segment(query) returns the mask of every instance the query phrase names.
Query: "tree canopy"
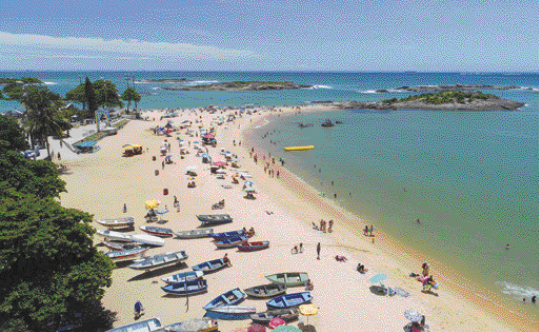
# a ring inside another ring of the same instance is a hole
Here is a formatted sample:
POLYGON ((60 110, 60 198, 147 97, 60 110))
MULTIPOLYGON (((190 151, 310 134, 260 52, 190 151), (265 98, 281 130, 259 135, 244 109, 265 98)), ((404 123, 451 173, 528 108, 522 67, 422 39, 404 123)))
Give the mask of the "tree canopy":
POLYGON ((98 107, 104 106, 109 107, 123 107, 124 105, 119 98, 117 89, 115 84, 109 81, 103 80, 97 80, 93 83, 93 87, 95 91, 98 107))
POLYGON ((140 94, 137 92, 136 91, 134 88, 128 87, 124 92, 121 97, 121 99, 128 102, 128 104, 127 108, 129 109, 132 101, 134 101, 136 103, 140 102, 141 98, 140 94))
POLYGON ((86 99, 85 84, 79 84, 77 87, 67 92, 64 99, 68 101, 70 101, 78 103, 82 105, 84 111, 86 108, 86 103, 87 103, 86 99))
POLYGON ((93 84, 91 82, 87 76, 85 82, 84 88, 85 86, 85 99, 88 107, 89 115, 94 118, 96 112, 99 107, 98 103, 93 84))
POLYGON ((13 150, 18 152, 26 150, 28 148, 28 144, 26 139, 17 122, 13 119, 4 116, 0 116, 0 151, 5 152, 9 150, 13 150))

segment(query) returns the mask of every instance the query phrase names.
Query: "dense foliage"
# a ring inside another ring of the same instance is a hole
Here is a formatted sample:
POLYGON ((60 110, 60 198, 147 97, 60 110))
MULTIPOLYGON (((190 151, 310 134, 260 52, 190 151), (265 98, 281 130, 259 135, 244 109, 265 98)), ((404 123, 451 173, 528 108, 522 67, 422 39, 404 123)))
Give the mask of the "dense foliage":
POLYGON ((21 131, 15 132, 14 120, 0 117, 0 166, 2 170, 0 174, 0 278, 0 327, 1 331, 56 331, 63 318, 73 316, 75 312, 83 313, 81 320, 86 322, 93 321, 92 332, 110 327, 112 314, 104 311, 99 302, 104 294, 103 288, 111 285, 112 262, 93 247, 92 236, 95 231, 89 224, 93 216, 80 210, 63 208, 55 198, 65 189, 65 183, 60 179, 55 165, 51 162, 26 160, 20 155, 19 150, 25 146, 20 142, 24 135, 21 131))
POLYGON ((383 102, 393 104, 399 102, 405 102, 409 101, 420 100, 429 104, 434 104, 436 105, 450 103, 458 103, 462 104, 471 102, 477 100, 498 99, 499 97, 489 94, 484 94, 480 92, 473 92, 451 91, 444 91, 446 92, 432 93, 422 94, 418 95, 414 95, 401 99, 393 98, 388 100, 384 100, 383 102))
POLYGON ((127 108, 129 109, 132 101, 136 102, 135 103, 135 109, 137 109, 137 103, 140 102, 141 98, 140 94, 137 92, 136 91, 134 88, 128 87, 124 92, 121 97, 121 99, 128 102, 128 104, 127 108))
POLYGON ((98 80, 93 83, 93 87, 95 91, 98 107, 104 106, 107 107, 123 107, 124 105, 119 98, 117 89, 115 84, 109 81, 103 80, 98 80))
POLYGON ((28 77, 22 77, 17 79, 11 78, 0 78, 0 84, 9 84, 13 83, 18 84, 40 84, 44 83, 40 80, 36 78, 28 77))

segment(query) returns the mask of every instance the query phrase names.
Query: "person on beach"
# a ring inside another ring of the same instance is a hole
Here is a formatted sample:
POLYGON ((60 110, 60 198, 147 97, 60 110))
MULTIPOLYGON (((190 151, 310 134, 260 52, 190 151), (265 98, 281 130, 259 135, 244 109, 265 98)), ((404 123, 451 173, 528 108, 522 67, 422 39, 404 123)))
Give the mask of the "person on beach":
POLYGON ((367 272, 368 272, 368 270, 364 268, 366 267, 360 263, 358 263, 357 268, 356 268, 359 273, 364 274, 367 272))
POLYGON ((124 203, 123 208, 123 213, 126 213, 127 212, 127 208, 126 203, 124 203))
POLYGON ((370 235, 371 237, 375 235, 373 233, 374 231, 374 227, 372 224, 370 227, 370 235))
POLYGON ((165 163, 163 160, 162 162, 162 169, 163 171, 165 167, 165 163))
POLYGON ((303 243, 300 243, 299 246, 299 253, 303 253, 303 243))
POLYGON ((420 218, 416 219, 416 221, 419 225, 421 223, 420 219, 418 219, 420 218))
POLYGON ((313 290, 314 290, 314 286, 311 280, 312 279, 308 279, 306 282, 306 290, 310 291, 313 290))
POLYGON ((329 223, 328 232, 332 233, 330 232, 332 232, 332 228, 334 223, 332 219, 327 223, 329 223))
POLYGON ((296 245, 292 248, 291 252, 292 254, 296 254, 299 253, 298 246, 296 245))
POLYGON ((57 157, 58 160, 61 160, 61 156, 60 152, 58 152, 57 157))
POLYGON ((134 307, 135 313, 135 319, 137 319, 144 315, 144 308, 140 300, 139 300, 135 303, 134 307))
POLYGON ((535 304, 536 302, 536 297, 537 297, 535 294, 533 297, 532 295, 531 302, 535 304))
POLYGON ((230 268, 232 265, 230 259, 228 258, 228 254, 226 253, 223 258, 224 263, 228 265, 230 268))
POLYGON ((317 247, 317 259, 320 260, 320 258, 321 244, 322 243, 318 242, 317 247))
POLYGON ((366 225, 364 229, 364 235, 367 236, 369 231, 368 225, 366 225))
POLYGON ((429 273, 430 268, 429 264, 425 261, 422 265, 422 276, 424 277, 430 274, 429 273))

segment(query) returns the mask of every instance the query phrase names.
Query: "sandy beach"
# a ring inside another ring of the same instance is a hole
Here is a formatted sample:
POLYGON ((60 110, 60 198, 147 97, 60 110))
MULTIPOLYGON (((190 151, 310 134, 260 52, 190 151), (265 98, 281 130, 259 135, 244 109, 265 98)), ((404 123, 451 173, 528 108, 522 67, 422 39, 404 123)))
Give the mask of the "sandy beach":
MULTIPOLYGON (((401 331, 408 322, 402 313, 409 308, 425 314, 430 331, 530 331, 537 327, 535 322, 512 311, 510 307, 500 307, 468 290, 455 272, 429 260, 432 273, 442 286, 434 295, 421 292, 421 283, 408 275, 412 272, 420 273, 423 257, 378 230, 372 238, 363 235, 361 218, 347 211, 319 193, 267 156, 257 145, 257 137, 249 137, 249 130, 286 112, 296 112, 296 108, 265 110, 249 115, 245 114, 219 126, 215 124, 217 118, 233 114, 235 110, 208 112, 181 111, 179 117, 159 120, 164 113, 158 110, 144 112, 143 116, 157 121, 130 121, 118 134, 99 141, 100 151, 61 162, 69 169, 61 178, 67 183, 67 192, 61 195, 62 205, 93 213, 95 219, 131 216, 135 218, 135 233, 141 233, 139 226, 146 225, 144 200, 157 199, 171 211, 163 216, 167 221, 162 226, 178 231, 197 229, 200 225, 196 214, 228 213, 235 222, 214 227, 215 233, 254 227, 256 231, 253 241, 271 241, 269 249, 253 253, 240 252, 235 249, 218 250, 209 238, 187 240, 167 239, 164 247, 149 250, 148 255, 184 249, 189 256, 185 265, 166 268, 146 273, 130 269, 123 263, 113 271, 113 283, 103 299, 104 306, 118 313, 117 326, 133 322, 133 305, 139 299, 145 307, 145 318, 159 316, 165 325, 188 319, 202 317, 206 312, 201 308, 218 295, 237 287, 243 289, 268 282, 264 276, 280 272, 307 272, 314 284, 313 296, 320 313, 307 321, 317 331, 401 331), (200 137, 187 135, 185 129, 169 137, 155 135, 152 129, 157 124, 164 126, 170 119, 176 127, 186 120, 192 121, 191 131, 198 132, 200 126, 216 128, 217 147, 207 146, 214 162, 226 159, 219 153, 223 148, 238 156, 240 168, 251 174, 256 190, 256 200, 247 200, 240 184, 231 184, 232 168, 226 167, 227 174, 223 180, 210 173, 209 164, 203 164, 193 148, 200 137), (186 298, 166 296, 160 288, 164 283, 159 279, 176 272, 191 271, 190 267, 202 262, 223 257, 226 252, 230 258, 233 266, 205 276, 209 285, 207 293, 186 298), (410 296, 380 296, 368 280, 377 273, 388 274, 386 285, 406 291, 410 296), (124 144, 142 144, 144 153, 133 157, 121 157, 124 144), (163 157, 158 150, 165 138, 170 144, 173 164, 162 166, 163 157), (312 222, 319 224, 320 219, 336 221, 332 233, 323 233, 313 229, 312 222), (197 166, 196 188, 186 188, 190 178, 184 173, 187 166, 197 166), (264 162, 270 162, 270 170, 279 171, 279 177, 270 177, 264 169, 264 162), (180 160, 179 136, 190 153, 180 160), (211 206, 222 199, 226 200, 225 209, 212 211, 211 206), (303 254, 290 254, 293 246, 303 242, 303 254), (369 270, 364 276, 356 271, 359 261, 369 270), (174 195, 180 200, 180 212, 173 208, 174 195), (347 262, 336 262, 335 255, 345 255, 347 262), (321 243, 320 261, 316 256, 316 246, 321 243), (256 163, 250 155, 252 148, 259 159, 256 163), (125 203, 127 212, 122 211, 125 203)), ((222 321, 219 330, 229 331, 238 326, 249 326, 252 321, 222 321)), ((255 306, 258 312, 266 310, 266 301, 248 299, 241 304, 255 306)), ((319 105, 301 109, 302 112, 331 110, 325 106, 319 105)), ((288 293, 303 292, 305 287, 289 288, 288 293)), ((104 239, 96 235, 93 240, 98 244, 104 239)), ((96 229, 103 228, 95 222, 96 229)))

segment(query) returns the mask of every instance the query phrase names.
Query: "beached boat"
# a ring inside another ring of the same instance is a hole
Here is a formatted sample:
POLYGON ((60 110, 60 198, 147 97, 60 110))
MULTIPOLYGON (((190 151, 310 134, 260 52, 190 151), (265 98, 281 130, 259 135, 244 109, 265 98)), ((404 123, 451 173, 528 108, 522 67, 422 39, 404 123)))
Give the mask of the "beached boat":
POLYGON ((270 308, 281 309, 286 308, 295 307, 311 302, 313 298, 309 292, 300 292, 302 293, 285 294, 272 299, 266 303, 267 307, 270 308))
POLYGON ((163 291, 169 294, 179 296, 185 296, 197 294, 202 293, 207 291, 208 286, 206 280, 193 280, 185 282, 172 284, 161 287, 163 291))
POLYGON ((258 241, 256 242, 243 242, 237 246, 240 251, 255 251, 265 249, 269 247, 270 242, 268 241, 258 241))
POLYGON ((201 279, 205 273, 201 271, 187 271, 189 272, 184 272, 165 277, 165 278, 160 279, 163 281, 168 284, 171 284, 180 283, 201 279))
POLYGON ((104 254, 112 260, 132 260, 139 256, 143 255, 143 254, 150 249, 147 248, 139 248, 141 247, 122 251, 111 251, 104 254))
POLYGON ((158 236, 161 237, 171 237, 174 235, 173 231, 169 228, 160 227, 152 226, 148 226, 144 225, 139 227, 141 230, 152 235, 158 236))
POLYGON ((219 249, 223 249, 236 247, 248 238, 244 236, 236 236, 215 242, 215 244, 219 249))
POLYGON ((280 295, 285 293, 287 288, 285 285, 275 284, 269 284, 267 285, 260 285, 245 289, 244 290, 245 293, 250 296, 260 298, 265 298, 280 295))
POLYGON ((208 273, 216 271, 228 265, 222 260, 224 259, 216 259, 199 264, 192 267, 193 271, 203 271, 205 274, 208 273))
POLYGON ((104 241, 102 242, 104 246, 111 250, 120 251, 121 251, 127 250, 144 247, 140 245, 142 244, 132 242, 128 242, 108 241, 104 241))
POLYGON ((127 234, 114 231, 106 230, 97 230, 97 234, 105 238, 106 239, 112 239, 117 241, 128 242, 133 242, 133 241, 130 234, 127 234))
POLYGON ((193 230, 177 232, 173 232, 176 237, 184 239, 197 238, 201 238, 211 236, 212 233, 213 235, 213 229, 196 229, 198 230, 193 230))
POLYGON ((284 151, 288 152, 299 151, 303 151, 310 150, 314 149, 314 145, 309 145, 311 146, 298 146, 286 147, 285 146, 284 151))
POLYGON ((323 127, 333 127, 334 125, 334 123, 329 119, 325 120, 321 125, 323 127))
POLYGON ((148 257, 140 260, 133 264, 129 265, 129 269, 130 268, 137 270, 147 270, 168 265, 174 264, 182 261, 188 258, 188 256, 185 251, 179 251, 177 252, 169 252, 148 257))
POLYGON ((108 228, 120 228, 129 227, 133 226, 135 222, 133 217, 125 217, 121 218, 97 219, 95 221, 100 224, 108 228))
POLYGON ((233 221, 233 220, 230 215, 226 214, 216 214, 214 215, 196 215, 199 220, 199 221, 205 224, 209 224, 228 223, 233 221))
POLYGON ((251 314, 256 313, 256 308, 253 306, 244 306, 230 305, 226 305, 220 307, 208 309, 208 311, 215 313, 229 315, 240 315, 251 314))
POLYGON ((176 323, 166 326, 164 328, 154 331, 157 332, 218 332, 218 320, 210 318, 201 318, 197 319, 194 319, 176 323))
POLYGON ((246 232, 243 230, 235 230, 237 231, 232 231, 219 233, 215 233, 210 235, 213 239, 218 241, 221 240, 222 240, 236 236, 248 236, 246 232))
POLYGON ((152 318, 145 320, 141 321, 137 321, 117 328, 106 331, 107 332, 153 332, 159 330, 162 326, 161 321, 159 317, 154 317, 156 318, 152 318))
POLYGON ((268 324, 274 318, 282 318, 285 322, 289 322, 294 320, 298 318, 299 312, 299 308, 288 308, 286 309, 279 309, 269 310, 265 312, 256 313, 250 316, 254 323, 263 324, 268 324))
POLYGON ((283 284, 289 287, 305 285, 305 284, 309 278, 307 273, 301 272, 289 272, 285 273, 280 273, 267 276, 265 277, 273 283, 279 284, 283 284))
POLYGON ((233 305, 237 304, 244 300, 246 294, 242 292, 238 287, 234 289, 229 291, 225 293, 218 296, 202 308, 208 311, 212 311, 212 309, 224 306, 233 305))
POLYGON ((131 241, 143 244, 145 245, 158 246, 160 247, 165 245, 165 240, 161 238, 152 235, 146 234, 130 234, 131 241))

